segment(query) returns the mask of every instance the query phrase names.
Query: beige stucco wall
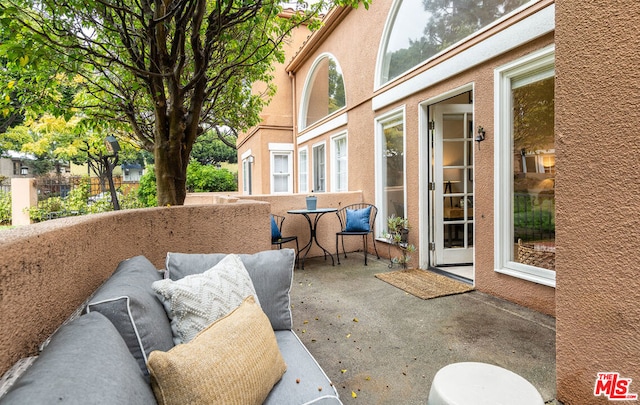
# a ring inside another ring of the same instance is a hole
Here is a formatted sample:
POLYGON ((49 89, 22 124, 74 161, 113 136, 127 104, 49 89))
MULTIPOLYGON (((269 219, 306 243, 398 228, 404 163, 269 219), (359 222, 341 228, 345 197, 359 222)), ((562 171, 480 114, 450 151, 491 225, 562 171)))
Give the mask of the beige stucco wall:
POLYGON ((553 35, 549 35, 501 56, 465 75, 469 80, 474 82, 475 90, 474 99, 475 125, 485 127, 487 139, 475 147, 475 198, 474 202, 475 214, 475 287, 484 292, 501 297, 551 315, 555 315, 556 308, 555 297, 555 289, 495 272, 494 267, 494 150, 493 146, 494 138, 494 69, 516 59, 553 43, 553 35))
MULTIPOLYGON (((249 129, 245 132, 239 134, 237 142, 238 154, 238 174, 239 190, 243 190, 243 176, 242 155, 250 150, 254 158, 252 177, 252 194, 258 194, 269 193, 271 185, 270 178, 270 156, 268 148, 268 142, 285 143, 294 143, 293 130, 295 120, 292 108, 293 103, 292 78, 285 72, 284 65, 294 56, 308 36, 310 32, 306 26, 300 26, 284 41, 285 64, 278 63, 274 64, 273 80, 271 84, 276 86, 277 92, 261 113, 261 123, 257 126, 249 129)), ((264 83, 255 83, 253 90, 256 95, 262 93, 266 87, 264 83)))
POLYGON ((590 1, 566 0, 556 3, 556 66, 557 200, 558 247, 557 310, 557 379, 558 397, 567 404, 609 403, 604 397, 595 400, 593 393, 597 372, 619 372, 622 378, 632 378, 631 393, 640 393, 640 199, 640 143, 637 132, 640 125, 640 96, 638 68, 640 64, 640 39, 636 33, 640 22, 640 4, 635 0, 610 1, 602 0, 590 1))
POLYGON ((113 272, 120 261, 136 255, 144 255, 159 268, 163 268, 167 251, 194 252, 251 253, 271 249, 269 220, 270 204, 262 202, 240 201, 236 203, 129 210, 53 220, 0 232, 0 376, 20 357, 36 354, 38 345, 48 336, 113 272))
MULTIPOLYGON (((494 272, 493 169, 494 69, 538 49, 553 44, 554 36, 550 34, 496 57, 488 62, 404 98, 376 111, 372 110, 372 98, 436 64, 438 60, 379 90, 374 91, 375 69, 380 41, 392 2, 373 2, 368 11, 363 8, 350 11, 344 18, 305 60, 295 65, 297 111, 299 111, 304 91, 303 85, 315 61, 324 54, 329 53, 335 57, 342 68, 347 98, 347 107, 315 125, 301 131, 297 134, 302 137, 333 118, 347 112, 348 123, 301 143, 297 147, 307 146, 310 154, 312 145, 326 141, 327 189, 331 190, 332 159, 331 154, 331 136, 347 131, 349 155, 349 190, 363 190, 363 200, 375 203, 375 119, 389 112, 405 108, 407 216, 412 226, 409 238, 414 245, 419 246, 421 238, 428 239, 427 227, 420 228, 420 203, 426 212, 427 202, 421 200, 421 192, 427 185, 420 183, 421 141, 420 117, 426 101, 463 86, 473 86, 474 114, 475 125, 482 125, 487 131, 487 141, 475 146, 475 250, 475 285, 477 289, 529 307, 551 315, 555 315, 555 289, 494 272)), ((511 24, 507 22, 484 35, 490 35, 511 24)), ((524 14, 527 15, 549 4, 544 2, 524 14)), ((421 255, 425 264, 427 251, 420 251, 414 256, 421 255)), ((450 55, 444 54, 439 61, 446 60, 450 55)))
POLYGON ((31 207, 35 206, 37 203, 37 193, 35 184, 36 182, 35 178, 16 178, 11 178, 11 203, 12 207, 11 216, 11 221, 13 226, 27 225, 31 223, 28 210, 31 207))

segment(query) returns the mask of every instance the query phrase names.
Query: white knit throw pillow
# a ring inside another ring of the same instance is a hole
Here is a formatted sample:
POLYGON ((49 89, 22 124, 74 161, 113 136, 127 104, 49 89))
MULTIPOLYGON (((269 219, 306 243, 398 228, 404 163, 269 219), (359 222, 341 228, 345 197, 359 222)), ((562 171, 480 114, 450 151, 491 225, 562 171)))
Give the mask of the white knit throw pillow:
POLYGON ((163 304, 171 323, 174 343, 178 344, 187 343, 210 324, 234 310, 243 302, 246 297, 253 295, 259 304, 253 284, 248 273, 239 256, 230 253, 214 267, 200 274, 190 275, 176 281, 166 279, 153 282, 152 287, 159 297, 163 304))

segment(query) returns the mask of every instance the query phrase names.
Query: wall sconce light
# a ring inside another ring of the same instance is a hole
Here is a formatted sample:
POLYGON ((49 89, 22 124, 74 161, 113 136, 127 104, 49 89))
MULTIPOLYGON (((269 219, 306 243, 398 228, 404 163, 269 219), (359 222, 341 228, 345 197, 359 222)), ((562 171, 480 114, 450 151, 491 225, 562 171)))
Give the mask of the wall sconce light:
POLYGON ((478 130, 478 134, 475 139, 476 142, 480 142, 485 140, 485 137, 486 133, 483 127, 479 125, 478 130))
POLYGON ((20 169, 20 174, 24 176, 28 175, 29 168, 27 167, 29 166, 21 166, 20 169))
POLYGON ((250 163, 254 163, 254 157, 253 155, 249 155, 247 158, 247 162, 250 163))

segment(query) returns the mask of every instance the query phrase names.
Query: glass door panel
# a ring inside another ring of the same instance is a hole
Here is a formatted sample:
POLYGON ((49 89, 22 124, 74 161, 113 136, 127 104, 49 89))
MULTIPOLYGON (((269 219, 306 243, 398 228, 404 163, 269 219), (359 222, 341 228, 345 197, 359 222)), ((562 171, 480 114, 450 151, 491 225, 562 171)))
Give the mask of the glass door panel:
POLYGON ((473 263, 473 134, 472 105, 464 105, 442 105, 435 108, 434 168, 435 216, 434 220, 435 228, 435 265, 473 263))

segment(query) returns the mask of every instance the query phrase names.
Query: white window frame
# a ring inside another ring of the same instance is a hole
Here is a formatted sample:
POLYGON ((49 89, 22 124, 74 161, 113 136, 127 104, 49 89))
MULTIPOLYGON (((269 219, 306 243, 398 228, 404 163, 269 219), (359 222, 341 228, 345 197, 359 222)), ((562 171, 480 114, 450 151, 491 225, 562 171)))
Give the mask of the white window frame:
POLYGON ((331 192, 341 192, 348 191, 348 143, 347 132, 331 137, 331 147, 332 167, 331 171, 332 175, 331 182, 331 192), (344 140, 345 144, 343 156, 339 156, 338 153, 337 143, 344 140), (342 174, 344 175, 344 185, 340 180, 342 174), (345 173, 341 173, 339 169, 341 166, 345 173), (340 160, 344 161, 342 165, 340 165, 340 160))
POLYGON ((251 168, 250 166, 252 162, 253 164, 254 158, 252 155, 251 148, 241 155, 242 167, 243 191, 242 189, 244 195, 250 195, 252 191, 250 188, 251 178, 250 179, 251 173, 251 168))
POLYGON ((379 239, 385 240, 382 236, 382 232, 386 232, 387 226, 387 212, 386 199, 384 191, 385 183, 382 173, 387 173, 383 168, 383 151, 385 147, 384 130, 384 125, 390 121, 401 119, 403 123, 403 149, 405 152, 403 156, 403 182, 404 186, 403 191, 404 208, 406 213, 407 189, 407 172, 406 157, 407 153, 406 120, 406 107, 402 106, 383 115, 376 117, 375 122, 375 190, 375 199, 378 210, 378 214, 376 217, 376 228, 380 234, 374 236, 379 239))
POLYGON ((306 146, 298 149, 298 193, 309 193, 309 156, 308 149, 306 146))
POLYGON ((326 142, 323 141, 312 145, 312 166, 313 188, 312 192, 326 192, 327 188, 327 171, 326 148, 326 142), (321 147, 323 148, 323 160, 322 164, 323 166, 321 170, 317 167, 318 163, 316 157, 316 149, 321 147), (322 175, 324 182, 322 191, 318 189, 317 180, 317 173, 320 173, 322 175))
POLYGON ((331 59, 336 63, 337 69, 342 73, 343 83, 346 91, 346 85, 344 82, 345 79, 343 71, 337 59, 332 53, 324 52, 316 58, 311 67, 310 72, 307 76, 304 83, 302 101, 300 108, 298 119, 299 130, 302 131, 306 128, 312 126, 318 122, 325 120, 326 118, 346 109, 346 98, 345 101, 345 106, 340 108, 339 109, 320 118, 314 122, 307 125, 307 116, 310 100, 311 93, 318 67, 325 59, 331 59))
POLYGON ((271 194, 281 194, 292 193, 293 187, 293 144, 287 144, 269 143, 270 159, 270 190, 271 194), (287 172, 279 173, 275 173, 275 156, 287 156, 287 172), (287 191, 275 191, 275 182, 276 176, 287 176, 287 191))
POLYGON ((548 286, 556 287, 556 271, 519 263, 512 260, 514 245, 512 238, 513 221, 512 192, 513 177, 512 102, 512 80, 528 80, 532 82, 555 75, 555 48, 553 45, 532 53, 524 57, 498 68, 494 72, 494 120, 495 124, 494 143, 495 158, 494 173, 494 259, 496 272, 548 286))
MULTIPOLYGON (((555 30, 555 4, 550 4, 542 9, 477 43, 440 62, 434 66, 406 80, 404 75, 394 79, 397 84, 379 93, 372 98, 372 111, 378 111, 407 97, 482 64, 496 57, 526 44, 555 30)), ((390 27, 383 32, 383 39, 380 43, 376 65, 374 92, 393 82, 381 84, 383 51, 386 47, 386 41, 390 27)), ((490 25, 459 42, 460 44, 480 35, 487 30, 491 29, 494 25, 490 25)), ((500 20, 495 21, 494 26, 510 16, 503 16, 500 20)), ((391 12, 385 26, 389 26, 392 18, 391 12)), ((540 2, 540 0, 534 0, 523 7, 540 2)), ((413 70, 419 69, 421 65, 413 68, 413 70)), ((457 46, 453 45, 449 50, 457 46)), ((430 60, 436 59, 437 55, 430 60)), ((430 62, 425 60, 424 64, 430 62)))

